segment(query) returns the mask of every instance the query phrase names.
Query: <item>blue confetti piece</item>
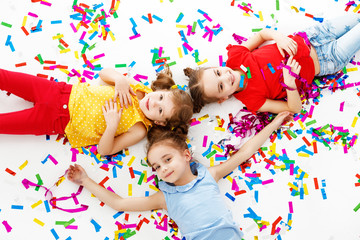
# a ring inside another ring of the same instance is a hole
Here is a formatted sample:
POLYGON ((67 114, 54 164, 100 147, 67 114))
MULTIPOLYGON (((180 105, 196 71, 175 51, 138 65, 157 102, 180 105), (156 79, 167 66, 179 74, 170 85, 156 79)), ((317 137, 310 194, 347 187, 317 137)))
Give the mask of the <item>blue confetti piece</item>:
POLYGON ((235 197, 234 197, 227 192, 225 195, 227 197, 232 201, 235 201, 235 197))
POLYGON ((21 205, 13 205, 12 204, 11 209, 23 210, 23 206, 21 205))
POLYGON ((113 215, 114 220, 115 219, 122 215, 124 212, 122 211, 121 211, 117 212, 117 213, 113 215))
POLYGON ((61 24, 62 22, 62 20, 55 20, 50 22, 52 23, 50 24, 61 24))
POLYGON ((53 235, 55 239, 59 239, 59 237, 55 230, 53 229, 50 230, 53 235))
POLYGON ((163 19, 155 15, 152 15, 152 18, 156 19, 157 21, 162 22, 163 20, 163 19))
POLYGON ((91 222, 94 226, 95 227, 95 231, 98 232, 100 231, 101 227, 93 218, 91 221, 91 222))
POLYGON ((46 212, 50 212, 51 210, 50 211, 50 206, 48 200, 45 200, 44 203, 46 211, 46 212))
POLYGON ((184 16, 184 14, 182 13, 180 13, 176 21, 176 23, 179 23, 181 21, 184 16))

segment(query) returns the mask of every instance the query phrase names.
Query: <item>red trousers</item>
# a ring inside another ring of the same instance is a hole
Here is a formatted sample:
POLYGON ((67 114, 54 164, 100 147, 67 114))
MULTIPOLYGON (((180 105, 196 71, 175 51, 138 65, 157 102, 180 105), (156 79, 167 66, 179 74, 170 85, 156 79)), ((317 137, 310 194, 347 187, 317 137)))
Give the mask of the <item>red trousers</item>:
POLYGON ((34 107, 19 111, 7 113, 0 113, 0 134, 21 134, 44 135, 63 134, 66 126, 70 119, 68 107, 68 103, 72 87, 72 85, 61 82, 50 81, 46 79, 27 74, 9 71, 0 69, 0 89, 13 94, 26 100, 34 103, 34 107))

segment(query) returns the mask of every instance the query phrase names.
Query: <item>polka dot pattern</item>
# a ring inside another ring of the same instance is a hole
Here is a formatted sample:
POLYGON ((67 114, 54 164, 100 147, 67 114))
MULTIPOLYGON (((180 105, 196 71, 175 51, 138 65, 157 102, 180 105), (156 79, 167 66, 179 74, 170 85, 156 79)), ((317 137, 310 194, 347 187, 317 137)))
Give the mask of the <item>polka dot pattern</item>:
MULTIPOLYGON (((70 96, 69 103, 70 121, 66 127, 65 132, 70 143, 73 148, 81 147, 98 144, 101 137, 106 128, 106 123, 102 111, 102 107, 105 103, 106 100, 113 98, 115 93, 114 86, 96 86, 85 83, 78 83, 73 86, 70 96)), ((148 129, 152 122, 146 118, 139 107, 139 102, 136 96, 132 96, 133 105, 123 109, 120 122, 116 132, 115 137, 127 132, 136 122, 142 122, 148 129)), ((139 91, 147 93, 151 92, 151 89, 142 84, 135 85, 131 85, 134 92, 139 91)))

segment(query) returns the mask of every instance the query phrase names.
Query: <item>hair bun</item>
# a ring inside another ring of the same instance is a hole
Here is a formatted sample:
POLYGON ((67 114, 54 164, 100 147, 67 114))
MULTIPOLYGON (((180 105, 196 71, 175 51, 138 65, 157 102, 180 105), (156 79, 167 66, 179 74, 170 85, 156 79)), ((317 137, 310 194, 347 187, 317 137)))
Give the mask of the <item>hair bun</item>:
POLYGON ((194 70, 192 68, 186 67, 188 68, 183 69, 184 73, 187 77, 189 77, 193 74, 194 70))

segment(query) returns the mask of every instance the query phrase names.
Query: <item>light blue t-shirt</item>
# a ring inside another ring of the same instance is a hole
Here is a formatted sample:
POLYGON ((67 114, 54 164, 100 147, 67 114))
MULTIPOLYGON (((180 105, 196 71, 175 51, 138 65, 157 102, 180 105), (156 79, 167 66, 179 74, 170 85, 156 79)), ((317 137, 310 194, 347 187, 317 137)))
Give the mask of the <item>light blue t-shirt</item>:
POLYGON ((159 182, 159 188, 164 194, 167 206, 169 216, 175 221, 186 240, 199 240, 203 239, 210 240, 238 240, 242 239, 243 234, 233 220, 232 214, 227 208, 222 198, 218 185, 205 166, 196 162, 192 167, 193 172, 197 173, 197 178, 185 185, 181 186, 173 186, 165 182, 159 182))

